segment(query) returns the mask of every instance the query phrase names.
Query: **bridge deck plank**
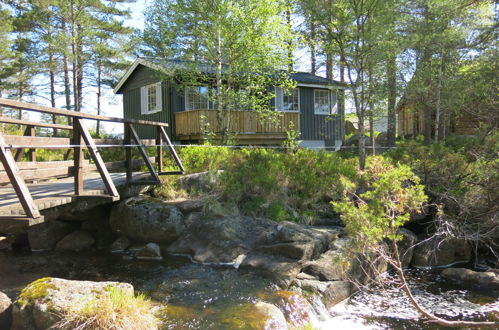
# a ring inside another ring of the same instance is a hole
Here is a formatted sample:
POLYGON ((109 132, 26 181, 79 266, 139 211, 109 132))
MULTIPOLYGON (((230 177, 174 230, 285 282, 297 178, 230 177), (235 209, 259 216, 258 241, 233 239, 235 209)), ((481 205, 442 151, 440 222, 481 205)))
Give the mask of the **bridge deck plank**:
MULTIPOLYGON (((28 188, 32 196, 35 203, 40 211, 49 208, 73 202, 78 197, 74 195, 74 177, 70 177, 33 184, 28 184, 28 188)), ((0 186, 0 217, 11 216, 20 216, 25 214, 13 188, 10 186, 0 186)), ((84 196, 91 195, 100 195, 105 194, 105 186, 98 172, 94 172, 85 174, 84 183, 85 192, 84 196)), ((110 173, 111 177, 116 187, 125 185, 126 181, 126 173, 110 173)))

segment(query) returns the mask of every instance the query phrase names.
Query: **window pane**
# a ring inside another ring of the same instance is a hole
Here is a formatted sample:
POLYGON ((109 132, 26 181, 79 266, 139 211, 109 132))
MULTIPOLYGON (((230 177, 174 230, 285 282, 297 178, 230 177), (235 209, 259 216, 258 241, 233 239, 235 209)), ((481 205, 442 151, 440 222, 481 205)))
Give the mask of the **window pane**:
POLYGON ((157 101, 156 94, 156 85, 149 85, 148 87, 147 85, 147 89, 148 107, 148 112, 153 111, 157 109, 156 99, 157 101))
POLYGON ((331 114, 330 97, 329 91, 323 90, 315 90, 314 93, 314 109, 315 113, 320 114, 331 114))
POLYGON ((289 90, 283 90, 283 96, 282 111, 299 111, 299 90, 300 89, 297 88, 289 90))
POLYGON ((208 86, 190 86, 186 88, 186 109, 191 110, 208 109, 208 86))

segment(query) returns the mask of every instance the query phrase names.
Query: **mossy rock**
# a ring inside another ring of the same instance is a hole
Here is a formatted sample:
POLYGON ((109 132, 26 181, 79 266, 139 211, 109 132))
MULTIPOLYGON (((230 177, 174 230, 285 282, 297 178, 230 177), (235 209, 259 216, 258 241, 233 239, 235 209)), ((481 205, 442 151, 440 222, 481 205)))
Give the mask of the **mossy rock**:
POLYGON ((46 299, 49 293, 49 290, 57 290, 56 286, 50 282, 52 278, 46 277, 37 280, 31 283, 21 291, 18 298, 16 302, 23 308, 27 307, 33 304, 37 300, 41 300, 46 299))
POLYGON ((108 282, 74 281, 48 277, 39 279, 31 283, 22 290, 17 299, 14 305, 13 314, 13 329, 48 329, 56 324, 70 311, 84 306, 102 295, 108 295, 112 288, 118 287, 124 292, 129 295, 134 295, 134 291, 133 286, 127 283, 108 282))
POLYGON ((275 306, 271 304, 263 302, 254 303, 247 303, 232 308, 227 311, 227 316, 221 320, 221 326, 225 329, 246 329, 250 330, 269 329, 287 329, 287 325, 286 320, 282 312, 275 306))

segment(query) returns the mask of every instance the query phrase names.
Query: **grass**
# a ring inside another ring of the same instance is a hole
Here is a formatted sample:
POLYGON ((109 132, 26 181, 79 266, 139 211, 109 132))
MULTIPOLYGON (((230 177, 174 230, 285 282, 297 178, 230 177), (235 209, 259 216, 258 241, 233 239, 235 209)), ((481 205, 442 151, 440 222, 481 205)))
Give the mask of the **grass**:
POLYGON ((62 317, 61 321, 56 324, 53 328, 72 329, 80 330, 87 329, 122 330, 157 329, 157 320, 152 311, 152 303, 141 294, 135 296, 128 291, 116 286, 110 286, 105 293, 92 299, 81 306, 68 310, 62 317))

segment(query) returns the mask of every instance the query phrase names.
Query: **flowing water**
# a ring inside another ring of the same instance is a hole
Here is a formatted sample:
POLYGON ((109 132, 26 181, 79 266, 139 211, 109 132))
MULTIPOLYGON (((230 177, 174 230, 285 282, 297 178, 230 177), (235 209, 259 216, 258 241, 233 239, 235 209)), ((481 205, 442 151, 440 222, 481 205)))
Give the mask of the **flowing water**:
MULTIPOLYGON (((439 327, 421 321, 398 286, 396 280, 387 275, 387 282, 394 283, 383 288, 373 286, 357 293, 328 312, 318 297, 301 295, 294 292, 280 290, 269 281, 253 274, 241 272, 231 266, 223 266, 194 264, 185 258, 169 256, 160 262, 135 260, 121 255, 111 255, 91 253, 68 255, 50 252, 32 254, 27 252, 14 254, 0 253, 0 268, 3 274, 0 280, 0 290, 14 297, 24 285, 37 278, 49 276, 71 279, 100 281, 104 280, 129 282, 138 290, 149 296, 157 305, 158 312, 162 316, 164 329, 214 329, 259 328, 265 323, 253 308, 255 302, 264 301, 278 306, 295 325, 309 329, 432 329, 439 327)), ((499 321, 499 296, 497 292, 486 292, 456 287, 446 281, 438 275, 438 271, 409 271, 408 276, 414 294, 423 306, 437 315, 451 319, 484 320, 499 321)))

